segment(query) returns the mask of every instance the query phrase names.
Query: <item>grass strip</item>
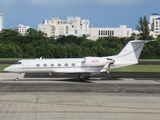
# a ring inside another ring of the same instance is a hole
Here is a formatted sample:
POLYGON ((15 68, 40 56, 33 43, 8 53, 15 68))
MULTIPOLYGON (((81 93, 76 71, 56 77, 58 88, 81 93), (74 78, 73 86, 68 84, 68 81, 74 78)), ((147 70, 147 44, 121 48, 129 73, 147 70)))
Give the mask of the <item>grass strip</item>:
POLYGON ((114 69, 110 71, 112 72, 160 72, 160 65, 134 65, 130 66, 122 68, 114 69))
POLYGON ((3 72, 5 70, 3 69, 7 67, 11 65, 9 64, 0 64, 0 72, 3 72))

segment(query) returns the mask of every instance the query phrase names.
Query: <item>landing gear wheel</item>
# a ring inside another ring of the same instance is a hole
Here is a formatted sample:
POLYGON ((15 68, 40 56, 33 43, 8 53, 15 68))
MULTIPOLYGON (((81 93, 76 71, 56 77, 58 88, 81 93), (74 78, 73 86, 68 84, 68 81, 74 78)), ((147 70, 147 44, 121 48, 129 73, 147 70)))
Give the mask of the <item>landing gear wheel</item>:
POLYGON ((79 79, 83 82, 87 81, 86 80, 85 76, 84 78, 79 79))
POLYGON ((19 78, 15 78, 15 81, 19 81, 19 78))

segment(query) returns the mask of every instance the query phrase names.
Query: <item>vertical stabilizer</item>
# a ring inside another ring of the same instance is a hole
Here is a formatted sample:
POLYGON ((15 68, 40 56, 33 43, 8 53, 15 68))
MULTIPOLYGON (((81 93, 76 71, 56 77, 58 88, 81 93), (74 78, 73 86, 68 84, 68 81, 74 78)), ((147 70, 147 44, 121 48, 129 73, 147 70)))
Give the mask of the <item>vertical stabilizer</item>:
POLYGON ((137 62, 142 50, 145 43, 149 41, 147 40, 133 40, 135 41, 131 41, 127 43, 127 44, 117 56, 117 58, 119 58, 129 61, 133 61, 137 62))

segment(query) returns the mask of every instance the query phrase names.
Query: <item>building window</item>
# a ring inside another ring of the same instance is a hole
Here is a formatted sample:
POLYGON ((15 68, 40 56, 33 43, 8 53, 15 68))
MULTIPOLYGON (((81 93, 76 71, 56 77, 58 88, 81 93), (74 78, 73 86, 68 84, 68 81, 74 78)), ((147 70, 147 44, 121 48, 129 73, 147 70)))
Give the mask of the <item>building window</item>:
POLYGON ((99 35, 101 35, 100 32, 99 30, 99 35))
POLYGON ((74 33, 77 34, 78 34, 78 30, 74 30, 74 33))
POLYGON ((105 31, 103 31, 103 35, 105 35, 105 31))
POLYGON ((110 31, 110 35, 112 35, 112 31, 110 31))
POLYGON ((110 35, 109 32, 108 30, 108 35, 110 35))
POLYGON ((112 31, 112 35, 114 36, 114 31, 112 31))
POLYGON ((52 68, 54 65, 55 64, 51 64, 52 68))
POLYGON ((60 62, 58 65, 59 66, 61 66, 60 62))
POLYGON ((47 64, 44 64, 44 67, 47 67, 47 64))

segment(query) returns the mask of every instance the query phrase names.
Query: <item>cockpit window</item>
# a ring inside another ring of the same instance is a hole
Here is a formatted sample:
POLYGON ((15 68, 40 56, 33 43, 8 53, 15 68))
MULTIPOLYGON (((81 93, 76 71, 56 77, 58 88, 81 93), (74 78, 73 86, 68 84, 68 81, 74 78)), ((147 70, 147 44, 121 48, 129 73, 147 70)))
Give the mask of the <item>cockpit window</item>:
POLYGON ((15 63, 15 65, 19 65, 23 63, 19 61, 15 63))

